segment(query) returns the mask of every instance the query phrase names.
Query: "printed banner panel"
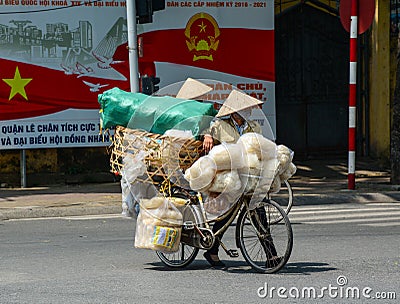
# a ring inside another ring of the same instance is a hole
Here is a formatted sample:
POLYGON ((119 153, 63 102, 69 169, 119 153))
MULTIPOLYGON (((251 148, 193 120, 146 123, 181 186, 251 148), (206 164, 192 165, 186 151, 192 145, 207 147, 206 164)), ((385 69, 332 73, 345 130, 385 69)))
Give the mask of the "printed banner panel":
POLYGON ((70 1, 22 0, 10 1, 0 0, 0 131, 1 149, 18 149, 60 147, 81 147, 109 145, 109 142, 98 141, 99 107, 97 100, 98 94, 114 87, 129 90, 128 68, 114 69, 118 65, 128 66, 128 61, 115 61, 112 57, 117 47, 127 43, 126 14, 126 1, 70 1))
POLYGON ((112 143, 110 137, 113 133, 113 130, 100 135, 100 126, 98 116, 98 111, 70 109, 61 112, 32 118, 3 121, 0 127, 0 143, 3 149, 21 149, 75 147, 87 147, 108 146, 112 143))
MULTIPOLYGON (((160 87, 164 87, 176 82, 184 80, 188 77, 200 79, 211 79, 231 84, 263 102, 264 117, 260 117, 259 113, 255 113, 254 119, 258 120, 262 125, 264 135, 272 139, 276 138, 275 87, 274 23, 274 1, 184 1, 166 1, 166 7, 165 11, 154 12, 153 23, 138 26, 139 40, 139 46, 142 56, 139 60, 139 66, 146 64, 147 68, 143 73, 160 77, 160 87)), ((209 100, 222 103, 226 97, 221 93, 220 96, 207 96, 209 100)), ((118 58, 119 49, 115 54, 118 58)))
MULTIPOLYGON (((88 136, 83 142, 72 136, 78 134, 75 127, 62 130, 62 123, 70 123, 79 129, 86 124, 96 126, 95 130, 82 130, 91 138, 98 138, 99 108, 97 95, 114 87, 129 91, 128 33, 126 23, 126 2, 121 0, 111 1, 50 1, 42 0, 16 1, 0 0, 0 149, 21 149, 55 147, 79 147, 109 145, 102 142, 91 142, 88 136), (46 134, 58 126, 58 132, 64 132, 58 144, 46 134), (65 142, 68 134, 74 138, 72 142, 65 142), (39 142, 39 135, 48 140, 39 142), (27 126, 34 124, 34 131, 27 126), (43 125, 52 126, 45 129, 43 125)), ((160 87, 191 77, 202 79, 213 79, 229 83, 264 101, 264 111, 275 134, 274 69, 274 18, 272 1, 252 1, 166 1, 166 10, 154 12, 152 24, 138 25, 139 48, 141 55, 139 59, 139 74, 161 77, 160 87)), ((217 101, 214 95, 211 99, 217 101)))

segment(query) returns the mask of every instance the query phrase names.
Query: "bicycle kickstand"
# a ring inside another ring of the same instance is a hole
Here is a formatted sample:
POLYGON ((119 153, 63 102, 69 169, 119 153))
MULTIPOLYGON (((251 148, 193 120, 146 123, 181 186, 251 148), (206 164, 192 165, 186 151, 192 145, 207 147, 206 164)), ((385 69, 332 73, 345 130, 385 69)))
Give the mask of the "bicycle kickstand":
POLYGON ((238 251, 235 249, 229 249, 225 246, 221 240, 219 241, 222 248, 223 248, 227 255, 233 258, 235 258, 239 256, 238 251))

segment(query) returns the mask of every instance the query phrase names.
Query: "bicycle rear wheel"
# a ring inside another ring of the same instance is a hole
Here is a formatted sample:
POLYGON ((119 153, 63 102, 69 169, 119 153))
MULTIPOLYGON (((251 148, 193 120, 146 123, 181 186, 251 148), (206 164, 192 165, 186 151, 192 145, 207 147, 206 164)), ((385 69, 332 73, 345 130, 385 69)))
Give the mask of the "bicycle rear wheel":
MULTIPOLYGON (((186 244, 181 242, 179 245, 179 248, 177 252, 165 253, 167 252, 156 251, 157 256, 158 256, 162 263, 169 267, 174 268, 182 268, 187 266, 193 262, 197 255, 199 251, 199 249, 186 244)), ((179 210, 182 212, 184 222, 190 221, 198 225, 200 221, 196 211, 191 205, 186 205, 179 210)), ((186 198, 179 195, 173 195, 180 198, 186 198)))
POLYGON ((169 267, 174 268, 183 268, 187 266, 193 262, 197 255, 199 250, 198 248, 192 247, 183 243, 179 243, 179 248, 177 252, 170 253, 166 253, 158 251, 156 251, 157 256, 159 257, 162 263, 169 267))
POLYGON ((274 273, 280 270, 287 262, 291 254, 293 243, 293 235, 290 222, 284 210, 275 202, 271 200, 264 200, 259 208, 252 210, 242 209, 239 215, 236 228, 236 234, 237 242, 244 258, 250 264, 252 268, 259 272, 266 273, 274 273), (277 221, 280 217, 281 221, 277 221))

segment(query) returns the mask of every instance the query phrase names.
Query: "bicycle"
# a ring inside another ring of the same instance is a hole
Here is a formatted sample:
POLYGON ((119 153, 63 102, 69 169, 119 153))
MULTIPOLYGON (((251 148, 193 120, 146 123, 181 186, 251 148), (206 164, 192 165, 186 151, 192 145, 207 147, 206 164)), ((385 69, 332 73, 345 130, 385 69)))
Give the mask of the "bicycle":
POLYGON ((202 152, 202 143, 194 140, 182 139, 151 133, 143 131, 117 127, 114 136, 114 145, 110 161, 114 172, 121 172, 123 165, 122 160, 127 154, 136 155, 143 149, 148 152, 143 160, 148 169, 143 178, 138 176, 136 181, 153 184, 165 198, 178 198, 184 201, 177 206, 183 217, 182 229, 178 251, 174 252, 156 251, 157 255, 166 266, 173 268, 182 268, 187 266, 195 260, 199 250, 209 250, 215 242, 220 242, 222 249, 231 257, 239 257, 237 249, 228 249, 219 237, 237 219, 235 233, 236 246, 241 252, 245 260, 254 270, 264 273, 274 273, 280 270, 286 264, 290 257, 293 245, 293 234, 289 218, 281 206, 267 195, 259 200, 250 209, 250 193, 244 194, 231 206, 228 212, 215 218, 208 217, 202 195, 171 181, 182 177, 182 171, 191 166, 195 160, 199 158, 202 152), (211 229, 212 223, 229 215, 227 223, 215 233, 211 229), (280 257, 272 262, 271 257, 280 257), (159 148, 164 146, 164 150, 159 148))
POLYGON ((231 208, 232 213, 227 213, 214 220, 208 220, 201 194, 187 191, 176 187, 171 196, 187 200, 184 206, 180 208, 183 218, 182 234, 178 251, 171 253, 156 251, 157 255, 166 266, 173 268, 184 268, 193 262, 201 248, 208 251, 217 240, 229 257, 238 257, 238 250, 228 249, 218 237, 227 230, 237 217, 235 236, 236 245, 240 250, 244 258, 251 267, 258 272, 267 273, 274 273, 280 270, 286 264, 290 257, 293 244, 293 235, 291 225, 286 213, 275 201, 268 199, 261 200, 255 209, 249 209, 249 197, 243 194, 231 208), (209 224, 226 216, 230 216, 229 220, 221 229, 214 233, 209 224), (279 262, 268 262, 268 257, 274 256, 280 256, 279 262))

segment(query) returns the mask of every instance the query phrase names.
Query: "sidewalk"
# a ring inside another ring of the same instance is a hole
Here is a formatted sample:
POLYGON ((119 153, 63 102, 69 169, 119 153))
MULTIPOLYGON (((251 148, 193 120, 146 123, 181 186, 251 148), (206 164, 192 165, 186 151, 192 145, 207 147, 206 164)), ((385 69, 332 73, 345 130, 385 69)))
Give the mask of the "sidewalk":
POLYGON ((9 219, 47 217, 54 217, 80 215, 107 214, 114 214, 121 213, 121 189, 119 183, 103 183, 99 184, 70 185, 28 188, 0 189, 0 220, 9 219))
POLYGON ((389 169, 383 169, 375 162, 368 158, 361 158, 356 161, 356 190, 348 190, 348 168, 347 159, 330 159, 299 161, 297 164, 297 173, 289 180, 294 189, 295 205, 308 205, 344 203, 400 202, 400 185, 390 185, 390 173, 389 169))
MULTIPOLYGON (((297 173, 290 180, 294 193, 294 205, 307 205, 348 203, 389 202, 400 202, 400 185, 390 185, 390 171, 380 169, 378 165, 369 159, 358 160, 356 164, 356 190, 347 190, 347 159, 323 159, 321 160, 293 161, 297 166, 297 173)), ((55 186, 31 188, 14 188, 10 189, 0 188, 0 220, 24 218, 51 217, 104 214, 121 214, 121 190, 119 182, 111 183, 55 186)))

